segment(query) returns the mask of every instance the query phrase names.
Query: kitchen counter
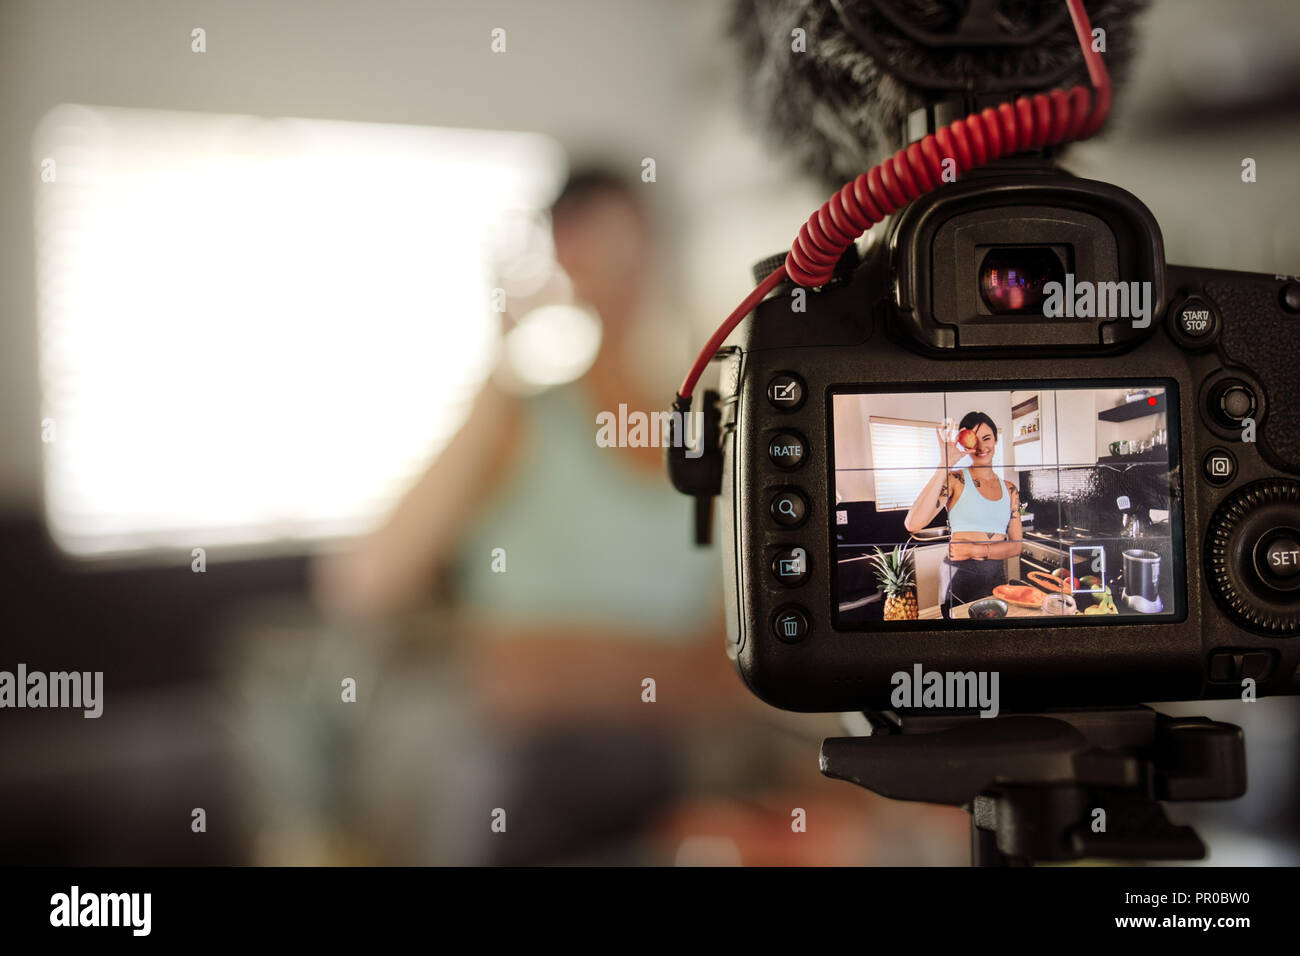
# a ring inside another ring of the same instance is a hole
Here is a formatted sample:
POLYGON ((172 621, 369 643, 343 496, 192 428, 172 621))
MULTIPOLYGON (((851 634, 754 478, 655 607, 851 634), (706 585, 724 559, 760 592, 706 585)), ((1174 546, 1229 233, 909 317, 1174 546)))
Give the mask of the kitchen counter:
MULTIPOLYGON (((1050 615, 1039 609, 1026 608, 1008 604, 1008 611, 1005 617, 1010 618, 1036 618, 1064 616, 1062 615, 1050 615)), ((956 619, 969 619, 969 604, 957 605, 951 609, 951 618, 956 619)))
MULTIPOLYGON (((1048 615, 1040 609, 1024 608, 1009 604, 1006 618, 1039 618, 1063 616, 1078 616, 1082 613, 1077 611, 1072 615, 1048 615)), ((937 605, 919 609, 918 620, 939 620, 943 618, 941 606, 937 605)), ((952 609, 951 618, 955 620, 966 620, 970 618, 968 605, 958 605, 952 609)))
MULTIPOLYGON (((1039 618, 1057 615, 1047 615, 1041 610, 1025 608, 1009 605, 1007 617, 1022 617, 1039 618)), ((938 620, 943 618, 941 606, 937 605, 919 609, 918 620, 938 620)), ((952 609, 951 618, 961 620, 969 619, 968 605, 958 605, 952 609)))

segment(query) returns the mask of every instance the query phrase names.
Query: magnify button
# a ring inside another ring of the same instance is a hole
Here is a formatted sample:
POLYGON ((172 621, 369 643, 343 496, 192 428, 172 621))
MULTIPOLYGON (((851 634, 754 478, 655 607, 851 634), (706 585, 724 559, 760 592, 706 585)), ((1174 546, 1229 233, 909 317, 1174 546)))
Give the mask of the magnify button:
POLYGON ((797 492, 791 491, 781 491, 772 500, 770 509, 773 519, 779 524, 785 527, 791 527, 801 524, 805 519, 807 512, 807 503, 803 496, 797 492))

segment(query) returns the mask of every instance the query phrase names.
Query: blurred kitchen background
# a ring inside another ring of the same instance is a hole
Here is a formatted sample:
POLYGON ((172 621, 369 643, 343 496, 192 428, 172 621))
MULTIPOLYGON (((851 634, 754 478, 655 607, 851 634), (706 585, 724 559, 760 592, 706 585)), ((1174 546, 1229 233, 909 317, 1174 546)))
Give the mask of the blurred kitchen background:
MULTIPOLYGON (((560 273, 545 211, 573 169, 608 169, 632 185, 653 236, 655 282, 639 323, 617 331, 629 393, 665 402, 697 344, 748 290, 750 264, 781 249, 825 195, 764 148, 742 118, 724 3, 492 3, 130 0, 9 0, 0 6, 0 389, 1 669, 104 671, 105 715, 25 710, 0 713, 0 861, 19 863, 639 863, 962 864, 968 859, 964 813, 887 801, 817 774, 819 739, 842 732, 836 715, 785 715, 749 699, 728 668, 713 606, 662 608, 659 551, 601 530, 586 509, 618 518, 658 491, 647 468, 598 482, 574 464, 573 542, 556 542, 554 568, 542 568, 553 526, 532 524, 498 584, 547 598, 546 571, 573 593, 633 605, 611 650, 569 633, 558 615, 532 651, 479 639, 493 605, 487 548, 474 572, 418 575, 401 598, 357 585, 351 601, 332 600, 359 540, 418 547, 423 524, 388 521, 499 378, 505 423, 563 443, 574 379, 591 380, 603 333, 560 273), (640 678, 658 674, 658 701, 642 705, 640 678), (791 833, 792 809, 807 811, 807 833, 791 833), (206 833, 191 831, 192 809, 206 810, 206 833), (491 832, 494 809, 506 810, 507 833, 491 832), (356 704, 340 699, 346 678, 356 681, 356 704), (574 568, 579 546, 599 556, 574 568)), ((1144 49, 1105 136, 1070 151, 1067 167, 1134 191, 1162 223, 1169 262, 1276 273, 1299 272, 1300 19, 1292 2, 1165 2, 1143 17, 1144 49), (1256 160, 1258 182, 1241 183, 1242 158, 1256 160)), ((1300 710, 1292 700, 1166 707, 1244 725, 1252 789, 1243 801, 1170 811, 1201 826, 1216 865, 1300 862, 1300 710)), ((646 513, 687 553, 689 515, 685 499, 646 513)), ((503 609, 517 627, 529 605, 502 591, 503 609)), ((677 567, 667 581, 711 582, 677 567)), ((586 218, 592 236, 623 234, 586 218)))

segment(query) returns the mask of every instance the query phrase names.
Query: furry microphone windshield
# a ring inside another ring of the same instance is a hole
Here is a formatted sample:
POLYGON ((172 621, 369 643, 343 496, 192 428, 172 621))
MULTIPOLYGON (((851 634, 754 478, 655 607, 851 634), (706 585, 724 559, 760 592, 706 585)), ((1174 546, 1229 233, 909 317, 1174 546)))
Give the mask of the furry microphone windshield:
MULTIPOLYGON (((732 10, 731 33, 738 46, 744 77, 743 102, 767 141, 828 189, 837 189, 902 146, 902 126, 909 113, 966 88, 980 93, 1004 85, 1007 77, 1059 75, 1048 87, 1087 81, 1086 72, 1070 18, 1058 16, 1064 4, 1011 0, 985 0, 992 23, 973 25, 984 33, 1012 37, 1045 28, 1042 38, 1030 45, 983 49, 929 46, 918 43, 876 8, 885 4, 910 27, 934 34, 955 34, 971 11, 971 0, 737 0, 732 10), (941 78, 954 88, 946 92, 922 88, 899 77, 919 72, 941 78), (888 63, 879 63, 849 27, 863 29, 887 55, 888 63)), ((1105 63, 1113 79, 1121 82, 1137 46, 1134 22, 1147 0, 1092 0, 1084 4, 1094 29, 1103 31, 1105 63)), ((1015 93, 1036 92, 1033 88, 1016 88, 1015 93)))

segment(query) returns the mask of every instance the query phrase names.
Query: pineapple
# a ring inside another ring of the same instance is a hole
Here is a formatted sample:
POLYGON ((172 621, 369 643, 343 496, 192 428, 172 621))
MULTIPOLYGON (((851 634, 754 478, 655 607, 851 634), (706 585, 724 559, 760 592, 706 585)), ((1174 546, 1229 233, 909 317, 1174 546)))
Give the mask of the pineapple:
POLYGON ((914 579, 913 548, 897 546, 890 553, 876 546, 874 554, 868 558, 875 570, 881 587, 886 596, 884 608, 884 621, 913 620, 918 619, 918 605, 914 579))

